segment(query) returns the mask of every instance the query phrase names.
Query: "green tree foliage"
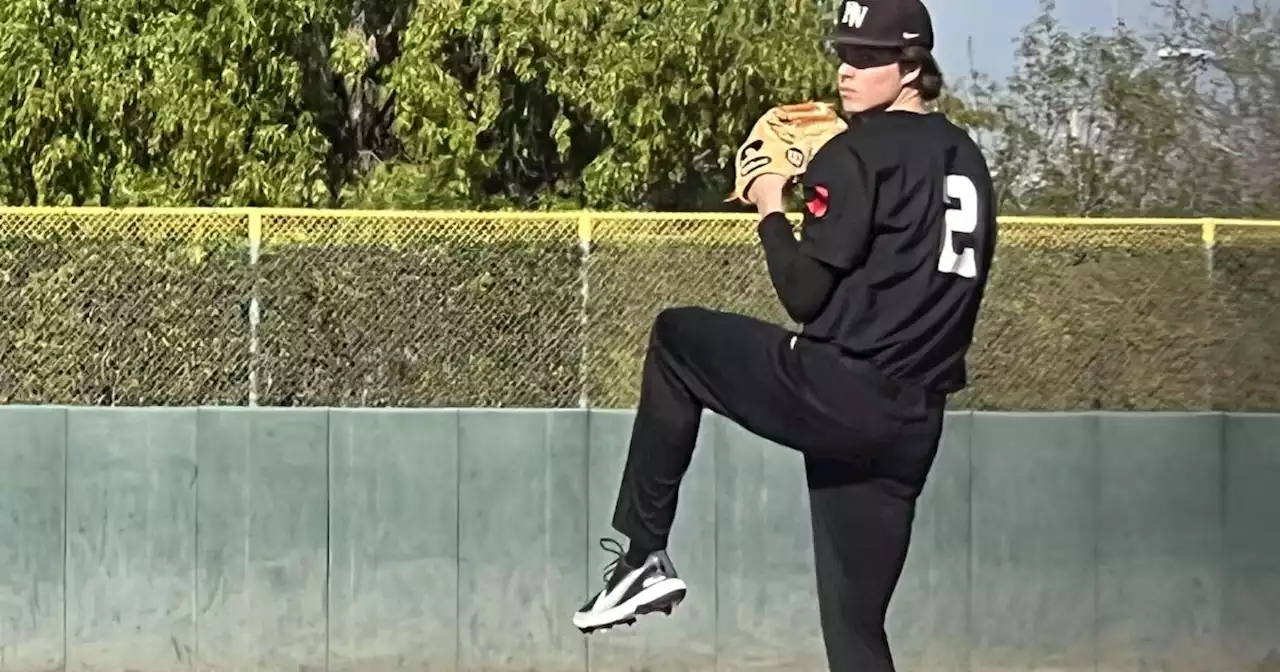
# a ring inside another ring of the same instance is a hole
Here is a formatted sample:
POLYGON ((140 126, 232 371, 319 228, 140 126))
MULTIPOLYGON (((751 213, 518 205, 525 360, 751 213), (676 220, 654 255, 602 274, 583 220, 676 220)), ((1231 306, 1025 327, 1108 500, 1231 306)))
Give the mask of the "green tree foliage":
POLYGON ((0 197, 13 204, 116 205, 313 203, 323 191, 323 168, 328 150, 312 116, 298 105, 299 67, 290 56, 298 26, 316 10, 301 0, 243 0, 236 2, 141 0, 9 0, 0 29, 0 98, 0 135, 0 197))
POLYGON ((0 21, 0 77, 3 197, 9 203, 370 205, 408 207, 675 207, 722 198, 733 140, 770 104, 816 96, 831 89, 831 69, 818 48, 825 18, 814 3, 647 0, 559 1, 462 0, 417 6, 409 0, 10 0, 0 21))
POLYGON ((1206 176, 1220 201, 1214 211, 1241 217, 1280 216, 1280 181, 1276 181, 1276 160, 1280 155, 1280 7, 1256 1, 1227 15, 1214 15, 1207 10, 1203 0, 1174 0, 1160 4, 1165 11, 1165 21, 1156 37, 1169 56, 1179 80, 1189 83, 1185 91, 1192 109, 1192 123, 1214 173, 1206 176))
POLYGON ((1192 10, 1181 0, 1163 6, 1162 26, 1143 32, 1122 24, 1103 31, 1072 34, 1056 19, 1056 0, 1040 0, 1040 14, 1025 28, 1017 46, 1015 71, 1006 82, 992 82, 979 76, 967 84, 961 98, 988 115, 982 136, 998 180, 1003 212, 1099 216, 1254 216, 1280 213, 1272 164, 1280 138, 1276 100, 1277 12, 1259 5, 1223 18, 1192 10), (1206 53, 1233 54, 1209 58, 1206 53))
POLYGON ((726 0, 572 0, 515 3, 498 0, 477 0, 433 6, 433 20, 416 20, 406 35, 405 53, 395 67, 391 82, 400 95, 399 128, 408 150, 402 160, 386 167, 361 197, 380 203, 388 191, 411 198, 414 206, 430 205, 444 193, 453 204, 486 203, 508 207, 695 208, 722 200, 728 189, 726 168, 739 139, 758 115, 777 102, 816 97, 834 88, 833 70, 821 53, 818 39, 826 24, 817 4, 785 2, 739 3, 726 0))
MULTIPOLYGON (((755 118, 773 103, 832 97, 835 66, 818 42, 829 26, 833 2, 671 0, 6 0, 0 30, 0 201, 17 204, 242 205, 433 208, 723 209, 733 151, 755 118)), ((1073 34, 1056 21, 1054 0, 1046 0, 1016 47, 1018 67, 1006 82, 954 77, 954 64, 942 64, 956 90, 934 105, 980 137, 989 152, 1006 212, 1258 216, 1280 212, 1273 164, 1280 147, 1277 10, 1258 2, 1226 16, 1210 14, 1195 0, 1162 0, 1162 22, 1152 31, 1129 28, 1073 34), (1184 56, 1157 58, 1160 46, 1184 56)))
POLYGON ((1078 215, 1127 214, 1165 208, 1179 209, 1180 186, 1195 163, 1178 157, 1185 128, 1186 101, 1178 95, 1179 84, 1165 72, 1164 65, 1147 57, 1145 43, 1124 25, 1106 33, 1071 34, 1055 19, 1055 0, 1042 0, 1040 14, 1024 31, 1016 51, 1016 69, 1007 82, 979 89, 996 118, 988 150, 999 182, 1003 211, 1078 215))

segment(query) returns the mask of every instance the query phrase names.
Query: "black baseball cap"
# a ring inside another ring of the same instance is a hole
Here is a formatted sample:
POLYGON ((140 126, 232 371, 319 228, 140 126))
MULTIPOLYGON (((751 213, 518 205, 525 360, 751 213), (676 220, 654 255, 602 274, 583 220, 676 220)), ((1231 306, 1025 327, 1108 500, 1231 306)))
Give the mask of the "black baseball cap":
POLYGON ((904 48, 916 46, 932 50, 934 45, 934 35, 929 12, 920 0, 841 0, 834 21, 834 27, 827 41, 834 47, 841 45, 888 48, 904 48))

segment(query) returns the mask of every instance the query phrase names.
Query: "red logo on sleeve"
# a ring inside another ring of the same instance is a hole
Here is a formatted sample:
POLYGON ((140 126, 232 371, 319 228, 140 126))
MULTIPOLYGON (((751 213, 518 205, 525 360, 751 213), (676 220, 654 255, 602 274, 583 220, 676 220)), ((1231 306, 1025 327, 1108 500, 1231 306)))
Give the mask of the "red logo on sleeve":
POLYGON ((825 186, 819 185, 815 185, 807 196, 806 207, 811 214, 816 217, 822 217, 827 213, 829 202, 829 191, 825 186))

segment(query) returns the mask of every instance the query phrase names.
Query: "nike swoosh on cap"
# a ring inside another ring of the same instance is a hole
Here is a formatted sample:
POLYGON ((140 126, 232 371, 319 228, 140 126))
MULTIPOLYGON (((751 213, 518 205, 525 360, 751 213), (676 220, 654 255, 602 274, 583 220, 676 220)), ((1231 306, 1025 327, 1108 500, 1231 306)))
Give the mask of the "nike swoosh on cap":
POLYGON ((921 35, 918 33, 904 32, 902 35, 904 39, 913 39, 918 37, 921 35))

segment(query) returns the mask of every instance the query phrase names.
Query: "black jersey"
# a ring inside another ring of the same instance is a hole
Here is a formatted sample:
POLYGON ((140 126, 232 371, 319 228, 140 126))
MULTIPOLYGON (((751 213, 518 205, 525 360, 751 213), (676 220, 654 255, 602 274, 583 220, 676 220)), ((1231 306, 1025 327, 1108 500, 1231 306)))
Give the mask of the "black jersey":
POLYGON ((997 241, 995 192, 985 158, 969 135, 942 115, 892 111, 871 114, 826 144, 814 157, 802 181, 806 203, 799 250, 843 272, 825 308, 802 329, 807 336, 836 343, 853 354, 870 360, 886 375, 946 394, 967 385, 965 362, 997 241))

